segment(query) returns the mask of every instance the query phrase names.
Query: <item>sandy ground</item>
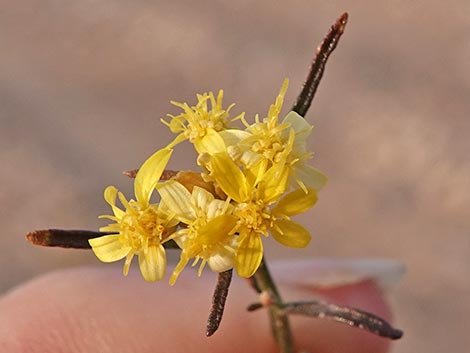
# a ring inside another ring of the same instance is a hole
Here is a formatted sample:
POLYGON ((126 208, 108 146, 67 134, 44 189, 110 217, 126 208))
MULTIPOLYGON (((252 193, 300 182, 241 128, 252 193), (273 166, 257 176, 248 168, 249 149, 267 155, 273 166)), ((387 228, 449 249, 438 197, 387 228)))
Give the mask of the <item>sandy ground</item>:
MULTIPOLYGON (((0 179, 0 217, 2 232, 0 291, 6 291, 16 284, 53 269, 97 262, 90 252, 35 248, 23 240, 27 231, 49 227, 97 229, 103 223, 95 216, 109 212, 101 196, 105 185, 114 184, 130 196, 131 184, 120 172, 133 168, 170 138, 159 118, 178 111, 168 103, 172 100, 194 102, 195 93, 224 88, 227 103, 236 102, 235 112, 245 111, 248 117, 266 112, 285 76, 291 79, 286 105, 291 105, 302 83, 314 50, 333 20, 343 11, 350 12, 350 23, 338 49, 331 61, 308 118, 316 126, 310 143, 317 166, 329 175, 330 181, 313 212, 302 218, 314 234, 312 244, 307 250, 290 251, 268 241, 267 252, 271 258, 326 256, 395 258, 406 264, 408 271, 402 282, 390 293, 397 324, 407 332, 405 338, 394 345, 393 352, 458 352, 469 346, 470 164, 469 112, 470 64, 470 3, 466 1, 354 1, 294 1, 277 4, 271 1, 153 1, 114 2, 110 0, 65 2, 29 0, 10 2, 3 0, 0 9, 0 179)), ((181 152, 170 167, 174 169, 193 167, 193 161, 181 152)))

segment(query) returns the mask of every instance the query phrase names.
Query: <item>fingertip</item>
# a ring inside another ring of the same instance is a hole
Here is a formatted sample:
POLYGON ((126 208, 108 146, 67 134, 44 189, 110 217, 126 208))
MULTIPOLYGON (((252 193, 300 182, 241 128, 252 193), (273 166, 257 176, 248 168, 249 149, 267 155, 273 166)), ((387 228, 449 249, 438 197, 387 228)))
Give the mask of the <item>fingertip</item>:
MULTIPOLYGON (((215 275, 207 271, 199 280, 192 271, 185 271, 172 288, 165 282, 149 283, 143 281, 137 271, 132 271, 128 277, 122 277, 120 268, 111 265, 97 268, 81 268, 55 272, 26 283, 9 293, 0 300, 0 341, 4 350, 12 353, 21 352, 35 353, 48 351, 91 352, 138 351, 142 353, 160 351, 211 352, 241 352, 245 351, 276 352, 276 347, 270 333, 270 325, 266 313, 262 310, 252 313, 246 311, 247 305, 258 300, 255 293, 240 279, 235 277, 230 290, 223 320, 219 330, 209 338, 205 337, 205 324, 211 303, 212 292, 216 281, 215 275)), ((389 346, 387 340, 348 326, 324 320, 292 316, 292 326, 298 348, 312 352, 385 352, 389 346)), ((321 298, 328 301, 362 308, 387 318, 390 313, 379 288, 371 280, 346 286, 321 290, 304 286, 284 285, 280 277, 280 289, 286 300, 311 299, 321 298)))
POLYGON ((0 347, 11 353, 24 352, 32 353, 41 352, 127 352, 152 353, 156 351, 175 352, 236 352, 258 350, 274 347, 264 315, 250 315, 245 309, 246 302, 255 297, 243 282, 236 281, 230 292, 224 319, 218 331, 210 339, 205 336, 205 325, 211 302, 212 291, 216 281, 216 276, 208 272, 204 278, 198 279, 192 271, 182 274, 173 288, 164 282, 150 283, 143 281, 135 270, 125 278, 117 266, 108 266, 97 268, 81 268, 59 271, 38 278, 20 286, 0 299, 0 347))

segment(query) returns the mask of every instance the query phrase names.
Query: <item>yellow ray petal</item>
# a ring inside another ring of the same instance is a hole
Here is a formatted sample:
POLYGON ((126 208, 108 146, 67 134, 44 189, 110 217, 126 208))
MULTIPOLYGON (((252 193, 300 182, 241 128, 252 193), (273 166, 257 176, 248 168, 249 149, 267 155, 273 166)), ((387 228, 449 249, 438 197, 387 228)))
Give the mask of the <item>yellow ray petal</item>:
POLYGON ((307 188, 308 193, 305 193, 303 189, 298 189, 284 196, 272 210, 272 214, 276 216, 291 216, 299 214, 311 208, 316 202, 318 198, 315 189, 307 188))
POLYGON ((225 129, 227 130, 220 131, 219 134, 221 136, 224 141, 226 146, 230 146, 239 144, 241 141, 247 138, 251 135, 249 132, 243 130, 233 129, 225 129))
POLYGON ((296 112, 294 111, 290 111, 283 120, 282 123, 289 123, 291 127, 295 130, 296 135, 300 133, 310 133, 313 127, 313 126, 308 123, 305 119, 296 112))
POLYGON ((211 155, 218 153, 222 153, 226 151, 226 147, 223 138, 219 134, 219 133, 212 129, 206 129, 206 134, 201 138, 195 139, 194 144, 195 149, 199 154, 203 153, 207 153, 211 155))
POLYGON ((248 184, 251 185, 256 185, 262 180, 265 173, 268 168, 269 161, 263 158, 259 160, 258 159, 257 163, 253 164, 250 166, 247 165, 247 169, 244 172, 247 179, 248 184))
POLYGON ((180 274, 183 270, 187 264, 189 260, 189 258, 182 253, 181 256, 180 260, 176 266, 171 276, 169 283, 172 287, 174 285, 176 281, 180 274))
MULTIPOLYGON (((191 197, 191 201, 197 209, 206 210, 211 202, 214 201, 214 196, 209 192, 205 189, 198 186, 194 186, 192 192, 191 197)), ((222 202, 224 201, 219 200, 222 202)))
POLYGON ((236 255, 235 260, 235 264, 236 270, 239 276, 247 278, 252 276, 258 268, 261 262, 263 255, 263 247, 261 239, 257 233, 252 235, 248 234, 241 239, 236 255))
POLYGON ((244 175, 237 165, 233 162, 227 154, 217 154, 211 157, 211 175, 214 177, 221 188, 229 197, 238 202, 244 202, 248 200, 248 187, 246 179, 244 175))
POLYGON ((117 222, 119 221, 119 218, 115 216, 107 215, 101 215, 97 217, 100 219, 107 219, 117 222))
POLYGON ((94 253, 101 261, 106 262, 113 262, 119 260, 123 258, 131 251, 130 247, 123 246, 119 239, 119 234, 113 234, 87 240, 91 246, 94 253))
POLYGON ((285 78, 281 87, 279 94, 276 99, 275 103, 271 105, 269 110, 268 117, 277 117, 279 114, 282 108, 284 97, 287 90, 289 83, 289 79, 285 78))
POLYGON ((118 219, 122 218, 122 217, 125 213, 123 210, 119 209, 116 205, 116 200, 118 191, 116 187, 112 186, 109 186, 105 189, 104 194, 104 198, 107 203, 111 206, 114 214, 118 219))
POLYGON ((123 275, 126 276, 128 275, 128 273, 130 266, 132 260, 135 254, 135 251, 131 250, 126 256, 126 260, 123 269, 123 275))
POLYGON ((167 145, 167 148, 173 148, 180 143, 186 140, 188 140, 187 139, 184 133, 180 133, 180 134, 176 136, 174 140, 167 145))
POLYGON ((308 231, 304 227, 299 224, 289 220, 278 220, 274 222, 274 227, 269 230, 274 239, 280 243, 286 246, 296 248, 304 248, 310 243, 311 237, 308 231))
POLYGON ((229 199, 228 199, 224 201, 216 199, 215 199, 208 203, 206 214, 208 220, 211 220, 216 217, 220 216, 224 214, 231 214, 233 211, 234 207, 233 205, 229 203, 229 199))
POLYGON ((99 228, 100 232, 106 232, 119 233, 121 229, 121 227, 119 223, 112 223, 114 224, 110 224, 107 226, 101 227, 99 228))
POLYGON ((156 152, 145 161, 140 168, 136 176, 134 183, 134 190, 137 201, 143 205, 147 206, 149 202, 152 193, 171 156, 173 150, 168 148, 164 148, 156 152))
POLYGON ((207 259, 207 263, 212 271, 217 272, 223 272, 228 270, 234 267, 234 252, 227 249, 222 249, 221 251, 214 254, 207 259))
POLYGON ((288 168, 285 167, 283 163, 279 164, 276 164, 267 170, 262 179, 259 185, 258 191, 259 193, 258 198, 263 200, 265 203, 270 204, 276 201, 286 191, 289 172, 288 168))
POLYGON ((322 189, 326 184, 328 180, 327 176, 317 169, 311 166, 304 163, 298 163, 294 165, 295 179, 299 180, 305 184, 305 185, 318 191, 322 189))
POLYGON ((198 229, 198 236, 197 241, 205 245, 209 245, 218 243, 229 237, 230 232, 235 228, 238 219, 234 216, 228 215, 222 215, 215 218, 203 226, 198 229))
POLYGON ((191 199, 191 194, 183 185, 176 181, 171 180, 158 186, 157 189, 162 199, 162 203, 181 221, 186 224, 190 223, 196 218, 196 214, 192 207, 190 203, 191 199))
MULTIPOLYGON (((307 149, 307 138, 311 133, 313 126, 307 123, 306 119, 305 119, 295 112, 292 111, 287 114, 282 123, 288 123, 295 132, 295 137, 292 148, 294 152, 295 156, 302 156, 306 159, 310 154, 307 149)), ((288 140, 288 128, 282 132, 283 139, 288 140)))
POLYGON ((118 197, 121 203, 125 208, 126 210, 126 212, 131 209, 133 209, 132 205, 131 207, 131 202, 135 202, 133 200, 129 201, 128 201, 122 192, 118 192, 118 197))
POLYGON ((146 281, 151 282, 157 281, 163 278, 165 273, 166 267, 166 254, 164 248, 160 245, 155 246, 149 246, 146 250, 148 251, 141 250, 139 253, 139 265, 141 273, 143 277, 146 281))

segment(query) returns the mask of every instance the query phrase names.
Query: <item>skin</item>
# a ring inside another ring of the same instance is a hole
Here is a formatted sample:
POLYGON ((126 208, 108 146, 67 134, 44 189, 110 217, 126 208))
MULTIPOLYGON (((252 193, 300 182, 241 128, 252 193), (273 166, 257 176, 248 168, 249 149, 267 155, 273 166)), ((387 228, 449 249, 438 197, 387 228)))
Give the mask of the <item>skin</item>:
MULTIPOLYGON (((123 278, 120 267, 109 265, 94 268, 90 267, 62 270, 36 278, 12 290, 0 299, 0 351, 13 353, 74 352, 137 352, 141 353, 172 352, 277 352, 271 336, 267 315, 263 309, 249 314, 245 309, 248 304, 258 301, 257 295, 244 281, 235 275, 230 290, 223 321, 218 331, 210 338, 205 337, 205 326, 216 276, 206 270, 200 279, 190 268, 183 271, 175 286, 171 287, 166 283, 145 283, 136 268, 131 269, 129 277, 123 278)), ((309 271, 309 266, 304 263, 300 267, 295 262, 279 265, 272 271, 284 298, 294 300, 321 299, 336 303, 358 307, 390 319, 390 312, 377 285, 370 280, 326 290, 315 289, 312 284, 302 279, 302 271, 309 271)), ((337 353, 368 352, 380 353, 388 351, 389 341, 358 329, 326 320, 298 317, 293 317, 291 321, 298 351, 307 352, 337 353)))

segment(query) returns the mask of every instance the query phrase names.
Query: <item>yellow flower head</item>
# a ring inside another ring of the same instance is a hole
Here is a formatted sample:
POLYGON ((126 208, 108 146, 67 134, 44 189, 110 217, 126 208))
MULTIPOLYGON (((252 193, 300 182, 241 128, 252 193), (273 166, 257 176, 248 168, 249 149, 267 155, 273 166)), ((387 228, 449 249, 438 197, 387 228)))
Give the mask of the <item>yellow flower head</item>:
POLYGON ((123 273, 127 275, 132 258, 137 254, 139 258, 139 265, 142 275, 146 281, 154 281, 162 279, 165 273, 166 265, 166 257, 165 250, 162 244, 174 230, 178 222, 170 217, 164 205, 150 204, 150 198, 172 153, 171 149, 165 148, 158 151, 145 161, 136 176, 134 187, 136 200, 127 201, 123 194, 113 186, 105 188, 104 197, 112 208, 114 215, 107 215, 99 217, 111 219, 114 223, 100 229, 102 231, 116 233, 88 240, 96 256, 103 262, 113 262, 126 257, 123 273), (115 205, 117 196, 124 207, 124 211, 115 205))
POLYGON ((296 112, 291 112, 279 123, 279 116, 288 84, 286 78, 277 98, 262 122, 256 115, 255 124, 248 124, 242 114, 229 121, 229 112, 233 105, 224 110, 222 106, 223 91, 219 92, 216 99, 213 93, 197 95, 198 102, 194 107, 184 103, 171 102, 184 111, 165 123, 178 136, 165 148, 157 152, 144 162, 135 179, 135 200, 128 201, 113 185, 105 189, 105 198, 112 208, 115 215, 102 217, 111 219, 114 223, 100 229, 113 234, 89 240, 96 257, 105 262, 117 261, 125 257, 124 274, 127 274, 133 256, 137 254, 142 275, 148 281, 160 280, 165 274, 166 258, 163 242, 174 240, 181 249, 180 259, 169 281, 173 285, 189 261, 194 259, 193 266, 200 262, 198 273, 200 276, 206 264, 215 272, 222 272, 235 267, 238 274, 243 277, 251 277, 258 268, 263 256, 262 238, 270 235, 281 244, 291 247, 306 247, 311 238, 309 231, 289 218, 310 209, 317 200, 317 191, 326 183, 326 177, 306 163, 313 155, 307 151, 306 141, 313 128, 296 112), (190 140, 198 153, 197 162, 203 172, 199 175, 194 172, 177 173, 172 179, 162 184, 158 182, 172 153, 172 148, 184 140, 190 140), (229 128, 229 122, 240 118, 247 129, 229 128), (150 198, 155 188, 161 196, 161 204, 150 204, 150 198), (118 197, 125 209, 115 206, 118 197))
MULTIPOLYGON (((197 95, 198 103, 194 106, 190 107, 187 103, 171 102, 174 105, 184 110, 184 112, 176 116, 172 115, 167 115, 171 118, 170 122, 161 121, 168 126, 173 133, 179 133, 179 136, 174 140, 178 143, 186 139, 193 143, 197 152, 200 153, 208 152, 210 153, 221 152, 226 148, 223 140, 218 133, 228 128, 229 120, 229 113, 234 104, 232 104, 226 109, 222 108, 223 91, 220 90, 216 100, 212 92, 197 95)), ((240 119, 242 114, 232 120, 240 119)))
POLYGON ((181 184, 175 181, 169 181, 159 186, 158 190, 171 215, 187 226, 176 233, 172 236, 182 250, 180 260, 176 267, 170 280, 170 285, 174 284, 177 278, 190 259, 195 259, 193 266, 202 259, 198 272, 200 276, 206 263, 214 272, 222 272, 234 267, 235 243, 235 237, 232 231, 236 224, 236 218, 232 216, 233 206, 227 201, 218 200, 205 189, 195 186, 191 193, 181 184))
POLYGON ((284 159, 288 170, 290 186, 294 188, 300 187, 306 192, 307 187, 319 190, 326 184, 327 178, 324 174, 307 164, 307 160, 311 159, 313 154, 307 151, 307 138, 310 134, 313 127, 306 122, 300 115, 292 111, 279 123, 279 115, 282 108, 284 98, 288 85, 288 80, 286 79, 274 104, 270 107, 267 117, 261 121, 257 115, 254 124, 249 124, 245 119, 241 119, 247 128, 245 134, 231 130, 224 133, 225 141, 230 139, 226 135, 231 135, 231 141, 238 141, 227 149, 232 159, 236 159, 249 168, 261 163, 258 168, 266 169, 284 159))
POLYGON ((311 237, 307 230, 297 223, 290 220, 290 216, 304 212, 313 206, 317 200, 317 196, 315 190, 308 188, 306 192, 300 189, 292 192, 281 198, 287 188, 288 172, 283 163, 275 164, 261 176, 251 175, 249 170, 242 171, 227 154, 216 154, 211 159, 211 174, 225 193, 234 201, 233 215, 236 219, 236 226, 235 231, 239 234, 237 251, 235 258, 235 267, 239 275, 243 277, 251 277, 256 271, 262 259, 263 253, 263 247, 261 239, 261 235, 265 236, 272 235, 274 239, 284 245, 291 247, 304 247, 308 245, 311 237), (275 206, 270 206, 277 202, 275 206))

